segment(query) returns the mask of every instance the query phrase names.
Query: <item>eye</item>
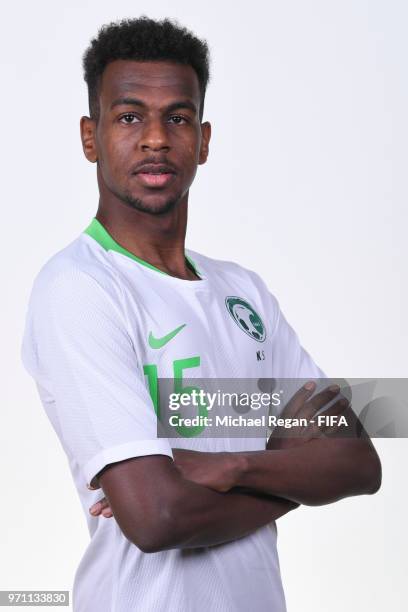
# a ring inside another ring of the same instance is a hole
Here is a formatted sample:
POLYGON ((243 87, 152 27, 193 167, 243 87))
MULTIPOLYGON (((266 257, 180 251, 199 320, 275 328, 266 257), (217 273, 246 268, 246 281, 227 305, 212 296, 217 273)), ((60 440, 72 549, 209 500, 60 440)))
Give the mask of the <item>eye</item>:
POLYGON ((139 122, 139 120, 137 116, 133 113, 126 113, 119 118, 120 122, 128 125, 131 124, 138 122, 139 122))
POLYGON ((174 115, 170 117, 169 116, 169 121, 174 124, 176 125, 180 125, 187 122, 187 120, 182 116, 178 115, 174 115))

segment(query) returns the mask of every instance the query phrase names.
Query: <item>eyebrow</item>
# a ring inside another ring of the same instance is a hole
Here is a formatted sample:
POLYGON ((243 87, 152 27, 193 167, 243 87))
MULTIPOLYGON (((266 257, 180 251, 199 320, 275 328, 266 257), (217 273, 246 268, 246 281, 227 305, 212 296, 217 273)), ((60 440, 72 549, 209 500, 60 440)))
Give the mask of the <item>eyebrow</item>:
MULTIPOLYGON (((143 108, 147 108, 147 105, 141 100, 136 98, 130 97, 124 97, 116 99, 112 102, 111 107, 111 111, 115 106, 126 105, 138 106, 143 108)), ((195 104, 189 100, 181 100, 172 103, 165 108, 165 112, 171 112, 180 108, 185 108, 190 110, 194 113, 197 113, 197 108, 195 104)))

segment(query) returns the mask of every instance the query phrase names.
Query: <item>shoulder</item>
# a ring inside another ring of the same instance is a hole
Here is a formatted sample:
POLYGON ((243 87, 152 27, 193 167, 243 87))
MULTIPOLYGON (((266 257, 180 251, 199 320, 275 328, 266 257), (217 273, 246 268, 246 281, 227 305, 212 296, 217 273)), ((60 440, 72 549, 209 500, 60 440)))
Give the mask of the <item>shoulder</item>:
POLYGON ((77 305, 85 309, 90 302, 113 302, 117 304, 121 300, 122 290, 104 250, 100 248, 97 243, 93 244, 92 239, 82 234, 72 242, 52 256, 41 268, 34 280, 31 293, 30 303, 31 309, 38 305, 45 309, 52 304, 58 303, 61 307, 77 305))
POLYGON ((39 291, 46 291, 53 287, 62 286, 77 286, 78 290, 88 284, 98 284, 108 289, 115 285, 115 275, 104 250, 96 243, 92 245, 93 240, 82 233, 72 242, 49 258, 41 268, 34 280, 34 287, 39 291))
POLYGON ((198 269, 202 266, 203 271, 209 274, 210 276, 217 275, 229 280, 235 280, 247 283, 254 286, 261 292, 266 293, 276 300, 259 274, 252 270, 232 261, 215 259, 196 252, 189 249, 187 253, 190 257, 197 265, 198 269))
POLYGON ((223 260, 212 258, 192 250, 189 249, 185 251, 189 256, 198 266, 198 268, 202 267, 206 271, 212 274, 216 273, 230 276, 245 277, 252 274, 252 271, 238 264, 238 263, 227 260, 223 260))

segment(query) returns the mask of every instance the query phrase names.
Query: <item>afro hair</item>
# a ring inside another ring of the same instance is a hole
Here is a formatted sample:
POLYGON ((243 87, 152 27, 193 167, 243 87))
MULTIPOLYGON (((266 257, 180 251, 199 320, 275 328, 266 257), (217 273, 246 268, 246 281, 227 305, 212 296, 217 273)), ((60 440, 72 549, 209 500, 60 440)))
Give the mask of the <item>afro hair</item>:
POLYGON ((83 57, 84 78, 88 87, 89 108, 91 117, 97 121, 99 115, 98 92, 101 77, 107 65, 114 60, 121 59, 140 61, 168 61, 191 66, 197 74, 201 95, 200 118, 202 118, 206 88, 209 80, 209 51, 206 41, 198 39, 193 33, 173 20, 168 19, 156 20, 144 16, 134 19, 126 19, 108 24, 101 27, 96 38, 92 39, 83 57))

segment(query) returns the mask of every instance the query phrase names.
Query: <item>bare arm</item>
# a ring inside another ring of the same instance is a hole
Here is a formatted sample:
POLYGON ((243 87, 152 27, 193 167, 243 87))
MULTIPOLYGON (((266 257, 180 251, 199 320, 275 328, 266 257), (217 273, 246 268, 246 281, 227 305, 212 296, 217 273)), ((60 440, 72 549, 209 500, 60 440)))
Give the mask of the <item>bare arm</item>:
MULTIPOLYGON (((337 437, 313 437, 313 434, 321 433, 318 426, 314 424, 309 426, 311 438, 304 433, 304 439, 278 439, 279 432, 273 432, 267 444, 267 449, 263 455, 246 454, 246 463, 239 480, 251 487, 286 497, 306 505, 320 505, 330 503, 349 496, 375 493, 381 486, 381 464, 377 453, 369 437, 358 425, 358 420, 346 399, 341 397, 324 414, 345 417, 352 437, 346 437, 340 433, 342 428, 333 427, 337 437), (362 437, 356 437, 359 430, 362 437)), ((285 414, 305 417, 314 422, 316 413, 328 403, 335 398, 338 392, 335 387, 329 387, 311 398, 314 389, 306 386, 296 393, 285 410, 285 414)))
MULTIPOLYGON (((381 464, 375 448, 368 437, 313 437, 320 432, 314 424, 304 432, 300 426, 301 436, 297 431, 297 437, 288 437, 284 430, 275 430, 269 440, 265 451, 230 453, 200 453, 178 449, 173 450, 176 463, 184 476, 206 486, 225 491, 235 487, 242 487, 292 500, 297 503, 311 506, 327 504, 349 496, 375 493, 381 485, 381 464)), ((311 419, 319 410, 336 397, 338 391, 328 388, 311 398, 314 388, 303 387, 293 397, 285 409, 284 416, 311 419)), ((356 418, 345 399, 341 398, 324 413, 328 415, 344 415, 355 428, 356 418)))
POLYGON ((272 450, 232 453, 200 453, 178 449, 175 453, 176 460, 182 472, 189 478, 205 486, 211 487, 215 490, 227 491, 235 487, 240 487, 288 499, 300 504, 312 506, 328 504, 349 496, 375 493, 379 489, 381 481, 381 466, 377 453, 369 440, 349 439, 319 438, 295 447, 272 450))
POLYGON ((270 450, 244 454, 246 462, 237 479, 237 485, 284 497, 305 505, 321 505, 330 503, 349 496, 375 493, 379 489, 381 481, 381 468, 378 456, 370 440, 321 438, 314 439, 303 445, 292 449, 270 450))
POLYGON ((296 502, 261 495, 236 492, 223 493, 215 491, 183 478, 170 458, 156 455, 136 458, 109 465, 100 473, 99 480, 113 514, 125 536, 146 553, 173 548, 183 548, 207 546, 223 543, 245 536, 297 507, 296 502))

